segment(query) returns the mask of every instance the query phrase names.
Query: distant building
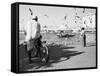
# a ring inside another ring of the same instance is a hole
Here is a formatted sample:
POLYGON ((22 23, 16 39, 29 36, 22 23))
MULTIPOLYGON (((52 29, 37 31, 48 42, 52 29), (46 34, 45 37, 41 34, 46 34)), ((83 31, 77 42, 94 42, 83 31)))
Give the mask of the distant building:
POLYGON ((52 33, 53 32, 57 32, 62 30, 66 30, 66 27, 63 25, 49 25, 47 28, 43 28, 42 26, 42 31, 40 32, 48 32, 52 33))

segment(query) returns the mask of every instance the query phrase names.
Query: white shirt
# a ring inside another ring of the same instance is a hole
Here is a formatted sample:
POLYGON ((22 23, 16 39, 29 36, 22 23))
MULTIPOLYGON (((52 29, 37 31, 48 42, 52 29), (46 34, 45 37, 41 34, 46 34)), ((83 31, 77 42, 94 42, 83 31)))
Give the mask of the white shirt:
POLYGON ((81 36, 83 35, 85 31, 83 30, 80 32, 81 36))
POLYGON ((26 42, 30 40, 31 39, 35 39, 39 37, 40 37, 40 30, 41 28, 39 23, 34 20, 30 20, 30 22, 29 20, 25 26, 26 36, 25 40, 26 42))

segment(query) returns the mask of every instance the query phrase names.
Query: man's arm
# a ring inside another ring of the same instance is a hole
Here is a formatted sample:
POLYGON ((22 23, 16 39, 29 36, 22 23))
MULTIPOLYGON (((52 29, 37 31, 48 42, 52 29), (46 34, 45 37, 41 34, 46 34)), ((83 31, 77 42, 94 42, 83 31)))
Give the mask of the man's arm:
POLYGON ((25 34, 25 38, 24 42, 25 42, 29 41, 30 35, 29 37, 30 33, 29 35, 30 31, 30 22, 29 20, 25 26, 24 25, 25 34))
POLYGON ((34 39, 41 37, 40 36, 41 26, 40 28, 40 23, 37 23, 35 36, 34 39))
POLYGON ((30 7, 29 10, 31 13, 32 16, 33 14, 33 12, 30 7))

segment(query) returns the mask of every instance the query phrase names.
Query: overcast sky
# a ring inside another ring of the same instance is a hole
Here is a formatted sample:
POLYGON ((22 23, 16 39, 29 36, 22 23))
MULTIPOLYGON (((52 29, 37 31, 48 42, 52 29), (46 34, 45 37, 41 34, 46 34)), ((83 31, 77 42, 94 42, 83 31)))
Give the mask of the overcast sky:
POLYGON ((77 12, 77 15, 81 17, 81 18, 85 16, 86 14, 91 13, 95 14, 95 9, 85 9, 85 10, 84 14, 83 11, 84 9, 82 8, 75 8, 77 9, 70 7, 57 7, 47 6, 43 6, 29 5, 20 5, 19 14, 20 28, 21 29, 23 29, 24 26, 27 22, 28 21, 31 19, 31 14, 30 16, 29 8, 31 8, 34 14, 38 16, 40 24, 42 25, 40 26, 44 26, 46 25, 50 28, 54 29, 56 28, 60 28, 62 27, 63 29, 63 26, 60 25, 64 25, 62 24, 67 23, 67 25, 71 28, 77 27, 77 24, 75 22, 75 16, 77 12), (64 16, 66 16, 66 20, 65 21, 64 16))

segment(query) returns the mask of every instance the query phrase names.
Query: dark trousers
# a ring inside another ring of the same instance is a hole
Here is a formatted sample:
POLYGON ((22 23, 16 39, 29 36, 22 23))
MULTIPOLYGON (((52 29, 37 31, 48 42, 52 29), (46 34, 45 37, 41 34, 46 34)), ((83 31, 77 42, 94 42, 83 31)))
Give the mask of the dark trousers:
POLYGON ((35 43, 35 47, 37 51, 37 55, 40 56, 40 47, 42 46, 41 41, 41 37, 40 37, 36 39, 34 45, 35 43))
MULTIPOLYGON (((37 53, 36 53, 39 57, 40 55, 39 56, 40 48, 42 46, 41 43, 41 37, 40 37, 34 40, 35 51, 36 49, 37 53)), ((30 64, 32 62, 31 57, 32 59, 31 54, 34 49, 34 48, 31 49, 26 52, 28 52, 29 62, 30 64)))
POLYGON ((84 33, 83 38, 83 46, 86 47, 86 35, 84 33))
POLYGON ((31 63, 32 62, 31 57, 32 59, 31 55, 32 49, 28 51, 29 63, 31 63))

